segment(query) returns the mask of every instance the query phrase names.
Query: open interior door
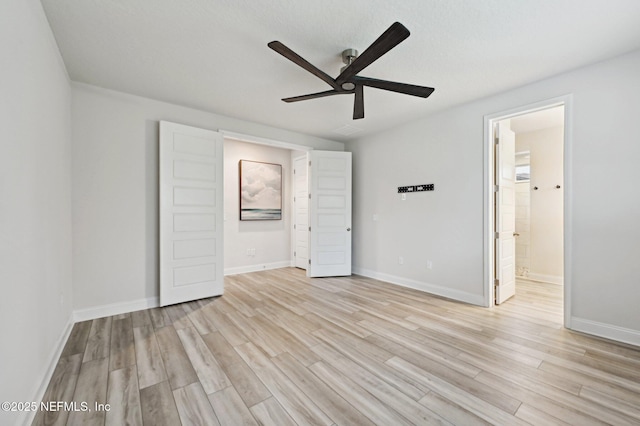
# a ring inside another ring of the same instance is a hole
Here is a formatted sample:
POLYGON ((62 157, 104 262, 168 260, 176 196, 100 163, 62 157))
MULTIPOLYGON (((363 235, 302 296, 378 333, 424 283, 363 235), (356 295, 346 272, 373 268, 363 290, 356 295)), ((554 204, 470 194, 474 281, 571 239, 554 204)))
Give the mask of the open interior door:
POLYGON ((160 126, 159 166, 160 236, 160 305, 163 306, 223 294, 223 136, 217 132, 161 121, 160 126))
POLYGON ((515 133, 510 129, 508 119, 496 124, 495 133, 495 166, 497 191, 495 193, 495 264, 495 303, 499 305, 515 294, 515 196, 515 133))
POLYGON ((309 166, 308 170, 309 192, 309 256, 307 272, 307 276, 312 277, 345 276, 351 275, 351 224, 352 202, 351 198, 352 184, 352 157, 350 152, 320 151, 313 150, 308 153, 309 166))
POLYGON ((309 203, 307 174, 308 168, 308 160, 305 155, 294 160, 294 213, 295 217, 294 230, 294 240, 295 244, 294 251, 294 263, 295 267, 307 270, 308 262, 309 215, 308 208, 309 203))

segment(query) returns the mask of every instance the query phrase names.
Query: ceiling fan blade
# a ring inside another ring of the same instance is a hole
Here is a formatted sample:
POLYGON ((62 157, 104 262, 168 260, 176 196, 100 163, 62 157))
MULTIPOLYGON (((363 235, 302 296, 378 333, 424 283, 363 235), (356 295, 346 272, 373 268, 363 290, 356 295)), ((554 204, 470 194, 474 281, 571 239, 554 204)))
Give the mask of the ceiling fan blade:
POLYGON ((327 91, 310 94, 293 97, 285 98, 282 99, 283 101, 288 103, 302 101, 312 99, 341 94, 352 93, 348 91, 344 91, 330 90, 327 91))
POLYGON ((363 85, 358 84, 355 88, 355 96, 354 105, 353 120, 364 118, 364 108, 363 89, 363 85))
POLYGON ((421 86, 376 79, 357 76, 352 79, 357 83, 357 84, 400 93, 415 96, 426 98, 432 94, 435 89, 430 87, 421 86))
POLYGON ((408 29, 398 22, 395 22, 375 41, 360 55, 336 78, 335 82, 339 85, 347 81, 408 37, 410 33, 408 29))
POLYGON ((268 47, 275 51, 296 64, 311 73, 318 77, 335 89, 340 89, 340 87, 333 78, 332 78, 327 74, 313 65, 286 46, 278 41, 273 41, 268 43, 268 47))

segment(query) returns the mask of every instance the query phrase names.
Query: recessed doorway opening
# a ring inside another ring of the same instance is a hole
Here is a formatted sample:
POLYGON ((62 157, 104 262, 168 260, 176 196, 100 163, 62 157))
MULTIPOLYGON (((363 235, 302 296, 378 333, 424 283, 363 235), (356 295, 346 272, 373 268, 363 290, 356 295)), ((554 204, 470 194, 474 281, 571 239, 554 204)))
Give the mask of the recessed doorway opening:
POLYGON ((570 253, 570 215, 568 167, 570 163, 570 97, 567 96, 494 114, 485 118, 485 205, 486 209, 485 234, 485 304, 489 307, 505 303, 517 303, 518 297, 539 297, 542 304, 549 304, 539 312, 549 313, 549 317, 568 326, 571 282, 568 272, 570 253))

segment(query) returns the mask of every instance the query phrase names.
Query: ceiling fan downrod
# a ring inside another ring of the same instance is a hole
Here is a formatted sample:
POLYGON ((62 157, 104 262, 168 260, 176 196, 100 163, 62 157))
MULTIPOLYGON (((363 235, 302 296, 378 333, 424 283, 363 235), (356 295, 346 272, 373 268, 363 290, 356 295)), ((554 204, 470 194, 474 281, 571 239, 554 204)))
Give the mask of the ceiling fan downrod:
MULTIPOLYGON (((351 49, 345 49, 342 53, 342 60, 346 65, 340 69, 340 74, 356 59, 358 55, 358 51, 355 49, 349 48, 351 49)), ((342 89, 347 90, 355 90, 355 84, 351 82, 346 82, 341 85, 342 89)))

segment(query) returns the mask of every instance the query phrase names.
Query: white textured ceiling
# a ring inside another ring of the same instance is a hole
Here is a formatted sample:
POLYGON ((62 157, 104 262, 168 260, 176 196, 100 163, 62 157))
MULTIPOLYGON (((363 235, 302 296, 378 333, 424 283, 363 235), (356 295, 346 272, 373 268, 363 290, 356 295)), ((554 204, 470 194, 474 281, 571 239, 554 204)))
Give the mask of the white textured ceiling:
POLYGON ((463 103, 640 48, 640 1, 634 0, 286 0, 272 1, 227 0, 41 0, 72 80, 330 139, 343 141, 361 137, 463 103), (327 90, 331 87, 268 48, 266 43, 277 39, 334 78, 342 65, 340 52, 348 47, 363 51, 396 20, 412 31, 410 37, 359 74, 364 76, 435 87, 433 96, 423 99, 365 87, 365 118, 352 121, 353 95, 343 95, 287 104, 280 98, 327 90), (334 131, 341 127, 350 131, 348 136, 334 131))

